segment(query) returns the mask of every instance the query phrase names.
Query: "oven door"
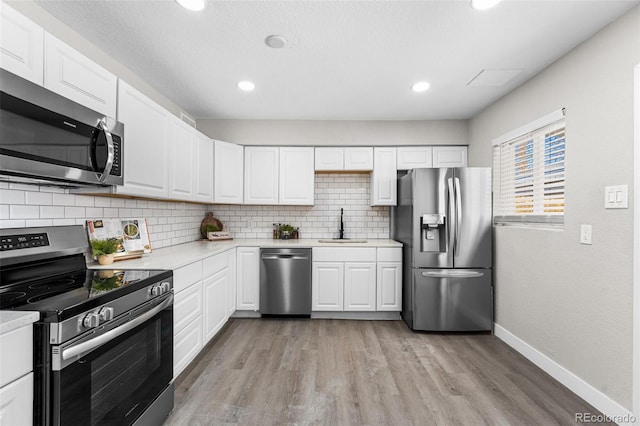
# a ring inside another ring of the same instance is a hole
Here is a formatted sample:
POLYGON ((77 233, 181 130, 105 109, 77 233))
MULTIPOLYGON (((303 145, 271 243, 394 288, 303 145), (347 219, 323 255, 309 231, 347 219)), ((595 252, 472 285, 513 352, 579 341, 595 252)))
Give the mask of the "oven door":
MULTIPOLYGON (((93 335, 53 348, 52 362, 53 366, 51 388, 52 424, 59 425, 131 425, 171 383, 173 376, 173 294, 149 302, 144 311, 138 309, 134 318, 127 314, 113 320, 113 326, 103 329, 99 335, 93 335)), ((172 402, 170 407, 164 407, 169 412, 173 407, 172 402)))
POLYGON ((3 178, 14 180, 50 180, 71 185, 76 184, 106 185, 123 184, 122 173, 122 136, 124 128, 123 124, 1 69, 0 74, 0 162, 3 178))

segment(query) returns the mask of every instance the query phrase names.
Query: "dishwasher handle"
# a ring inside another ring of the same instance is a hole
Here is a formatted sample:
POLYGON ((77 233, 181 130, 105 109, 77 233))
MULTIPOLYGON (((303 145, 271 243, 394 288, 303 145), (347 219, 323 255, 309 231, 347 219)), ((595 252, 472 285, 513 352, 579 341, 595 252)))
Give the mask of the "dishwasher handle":
POLYGON ((267 260, 287 259, 302 260, 308 260, 309 258, 310 257, 306 254, 302 253, 293 253, 289 254, 268 254, 262 255, 262 259, 267 260))

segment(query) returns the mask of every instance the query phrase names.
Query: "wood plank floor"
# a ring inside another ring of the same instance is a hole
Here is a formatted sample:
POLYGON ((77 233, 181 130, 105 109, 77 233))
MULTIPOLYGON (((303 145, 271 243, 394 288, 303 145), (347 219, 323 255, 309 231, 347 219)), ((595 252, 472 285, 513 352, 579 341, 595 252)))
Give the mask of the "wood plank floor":
POLYGON ((575 425, 575 413, 599 414, 596 410, 494 336, 486 334, 477 335, 413 333, 402 321, 291 320, 268 319, 232 319, 226 328, 176 381, 175 407, 165 425, 383 425, 575 425))

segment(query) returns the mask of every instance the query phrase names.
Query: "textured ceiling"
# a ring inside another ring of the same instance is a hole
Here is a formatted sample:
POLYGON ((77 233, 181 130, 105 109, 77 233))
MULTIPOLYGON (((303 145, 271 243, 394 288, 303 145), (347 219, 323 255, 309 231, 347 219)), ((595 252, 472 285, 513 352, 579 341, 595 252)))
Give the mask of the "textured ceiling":
POLYGON ((535 0, 505 0, 494 9, 482 12, 471 9, 467 0, 390 1, 210 1, 204 13, 187 12, 172 1, 69 1, 36 1, 39 5, 144 79, 151 85, 197 118, 282 119, 408 120, 469 118, 534 75, 600 29, 638 4, 640 0, 535 0), (483 70, 522 70, 503 85, 466 85, 483 70), (263 40, 270 34, 283 35, 290 43, 283 49, 268 49, 263 40), (421 94, 412 93, 409 86, 420 79, 430 81, 431 89, 421 94), (237 90, 236 82, 247 79, 257 84, 254 92, 247 93, 237 90))

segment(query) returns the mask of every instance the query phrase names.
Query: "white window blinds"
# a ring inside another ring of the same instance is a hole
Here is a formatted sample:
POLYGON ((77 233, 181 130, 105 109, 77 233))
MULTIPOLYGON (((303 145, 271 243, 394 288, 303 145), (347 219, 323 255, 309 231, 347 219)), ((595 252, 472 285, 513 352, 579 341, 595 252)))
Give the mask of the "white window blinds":
POLYGON ((494 221, 495 225, 518 224, 542 224, 562 226, 564 222, 565 192, 565 129, 564 110, 559 110, 493 141, 494 147, 494 221))

